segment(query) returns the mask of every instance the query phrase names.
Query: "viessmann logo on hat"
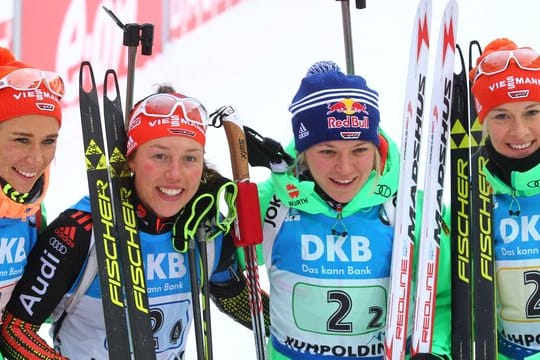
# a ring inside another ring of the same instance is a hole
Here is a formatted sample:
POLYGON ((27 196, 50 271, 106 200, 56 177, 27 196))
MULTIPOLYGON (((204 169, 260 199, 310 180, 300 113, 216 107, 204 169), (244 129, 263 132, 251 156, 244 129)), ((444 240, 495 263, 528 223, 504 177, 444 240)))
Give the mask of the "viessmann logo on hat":
POLYGON ((524 77, 508 76, 501 80, 496 81, 489 85, 488 87, 490 91, 494 91, 505 88, 514 89, 519 86, 528 86, 526 87, 535 86, 540 86, 540 78, 534 77, 524 77))

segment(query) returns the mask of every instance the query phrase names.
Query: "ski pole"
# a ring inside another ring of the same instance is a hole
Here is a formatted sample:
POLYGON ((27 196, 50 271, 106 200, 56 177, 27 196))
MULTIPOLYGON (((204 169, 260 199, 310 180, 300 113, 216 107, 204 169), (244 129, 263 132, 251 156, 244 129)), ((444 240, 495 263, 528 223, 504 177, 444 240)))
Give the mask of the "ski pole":
POLYGON ((147 23, 140 24, 134 23, 123 24, 117 16, 109 9, 104 6, 101 7, 111 16, 116 23, 124 32, 123 41, 123 45, 128 47, 128 61, 127 80, 125 106, 125 116, 126 128, 127 126, 127 119, 133 104, 133 96, 135 72, 136 52, 140 42, 141 44, 141 55, 152 55, 153 37, 154 25, 147 23))
MULTIPOLYGON (((199 225, 197 231, 197 243, 201 260, 201 291, 203 299, 203 309, 202 313, 203 321, 204 343, 206 360, 213 360, 213 348, 210 304, 209 273, 207 247, 207 241, 210 241, 220 234, 224 234, 229 233, 230 225, 236 217, 236 210, 234 206, 237 193, 237 187, 233 182, 228 181, 219 188, 218 193, 213 202, 216 208, 216 213, 215 218, 209 226, 211 229, 215 223, 217 230, 212 229, 208 230, 204 224, 199 225), (227 205, 227 213, 223 219, 220 209, 221 204, 227 205), (221 195, 223 195, 223 203, 221 200, 221 195)), ((202 196, 210 195, 207 193, 202 196)))
POLYGON ((201 291, 203 299, 203 309, 202 313, 203 321, 204 345, 206 355, 205 360, 213 360, 213 352, 211 324, 209 287, 208 282, 209 278, 208 265, 208 258, 206 244, 207 239, 204 224, 198 226, 197 235, 197 243, 200 255, 201 263, 201 291))
MULTIPOLYGON (((207 333, 203 330, 201 307, 199 285, 197 270, 197 261, 195 247, 195 239, 196 235, 202 236, 206 239, 206 234, 200 234, 205 232, 204 223, 207 215, 215 202, 213 195, 205 193, 194 199, 190 209, 185 209, 191 212, 189 217, 184 224, 176 224, 173 228, 173 239, 177 239, 176 232, 176 227, 183 225, 184 243, 184 247, 180 249, 176 246, 174 247, 180 252, 188 252, 188 259, 191 290, 196 347, 198 360, 206 360, 211 359, 211 340, 206 337, 207 333)), ((201 252, 201 279, 202 287, 206 283, 208 278, 206 265, 207 261, 206 251, 203 256, 201 252)), ((210 313, 204 315, 205 320, 209 320, 206 326, 208 330, 210 325, 209 321, 210 313)), ((209 306, 204 309, 205 314, 209 310, 209 306)), ((204 295, 208 298, 208 293, 204 295)), ((211 332, 207 334, 210 336, 211 332)))
POLYGON ((348 74, 354 74, 354 63, 353 50, 352 37, 351 24, 350 11, 349 0, 336 0, 341 2, 342 21, 343 27, 344 44, 345 48, 346 68, 348 74))
POLYGON ((261 290, 259 280, 256 246, 262 243, 262 224, 259 216, 253 216, 254 209, 259 209, 259 204, 257 188, 255 183, 250 182, 249 175, 249 167, 247 145, 242 123, 233 107, 225 106, 213 113, 211 125, 215 127, 224 127, 229 145, 233 177, 238 186, 237 209, 237 216, 234 226, 233 236, 236 246, 244 249, 246 268, 246 274, 253 331, 256 349, 257 360, 267 360, 265 330, 261 290))
MULTIPOLYGON (((351 24, 350 9, 349 0, 335 0, 341 2, 342 21, 343 27, 343 31, 345 51, 347 74, 354 74, 354 61, 353 50, 352 35, 351 24)), ((366 6, 366 0, 356 0, 356 9, 364 9, 366 6)))
POLYGON ((193 318, 194 324, 197 355, 197 360, 205 360, 205 349, 203 339, 203 327, 201 319, 201 306, 199 296, 199 286, 197 276, 197 265, 195 249, 195 240, 191 237, 188 241, 188 255, 190 274, 191 293, 192 297, 193 318))

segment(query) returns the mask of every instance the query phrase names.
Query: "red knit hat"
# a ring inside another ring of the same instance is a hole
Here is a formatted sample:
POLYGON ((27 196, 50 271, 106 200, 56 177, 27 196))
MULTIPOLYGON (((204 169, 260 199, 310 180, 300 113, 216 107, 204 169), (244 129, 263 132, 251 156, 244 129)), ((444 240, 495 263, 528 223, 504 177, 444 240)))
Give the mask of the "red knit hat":
POLYGON ((150 96, 142 100, 134 106, 129 116, 127 155, 129 155, 139 146, 147 142, 157 138, 172 136, 180 136, 190 138, 205 146, 205 135, 207 123, 207 114, 205 108, 197 99, 191 98, 179 93, 158 93, 150 96))
POLYGON ((505 103, 513 102, 536 101, 540 102, 540 55, 530 48, 526 47, 519 48, 514 42, 506 38, 492 40, 485 48, 482 54, 477 60, 477 66, 470 71, 469 77, 473 82, 471 90, 474 97, 479 120, 482 123, 486 115, 495 107, 505 103))
POLYGON ((35 68, 16 60, 12 52, 6 48, 0 46, 0 121, 8 120, 18 116, 29 115, 41 115, 50 116, 56 119, 61 126, 62 115, 61 108, 59 101, 63 92, 63 80, 58 76, 50 72, 45 72, 35 68), (54 93, 51 89, 53 86, 57 89, 61 89, 60 93, 54 93), (43 79, 51 79, 50 84, 43 79))

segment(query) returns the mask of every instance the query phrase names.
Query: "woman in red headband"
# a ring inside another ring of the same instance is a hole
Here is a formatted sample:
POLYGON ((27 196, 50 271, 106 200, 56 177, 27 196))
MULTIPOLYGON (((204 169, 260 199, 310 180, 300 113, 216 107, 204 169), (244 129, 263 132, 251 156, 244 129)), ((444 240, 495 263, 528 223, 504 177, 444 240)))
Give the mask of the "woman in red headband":
POLYGON ((470 78, 473 82, 472 90, 479 119, 483 126, 486 137, 484 149, 488 161, 483 170, 492 188, 493 203, 492 230, 496 280, 496 309, 499 359, 523 359, 533 355, 540 356, 540 255, 540 180, 540 55, 530 48, 519 47, 510 39, 496 39, 487 45, 475 68, 470 71, 470 78))
POLYGON ((57 140, 62 118, 60 100, 64 93, 63 80, 56 74, 33 68, 16 60, 10 50, 0 47, 0 225, 0 243, 1 249, 0 274, 0 309, 3 310, 27 262, 27 256, 37 240, 37 230, 41 221, 41 205, 47 189, 50 164, 55 155, 57 140))
MULTIPOLYGON (((190 274, 195 271, 200 275, 200 256, 196 270, 190 267, 185 245, 189 229, 184 228, 193 218, 200 219, 210 233, 206 235, 210 295, 219 308, 247 327, 251 327, 249 309, 242 305, 249 302, 245 278, 236 260, 236 251, 227 226, 216 229, 218 223, 224 226, 219 196, 235 185, 207 166, 204 160, 207 114, 201 103, 197 100, 165 88, 136 104, 129 116, 127 154, 135 191, 134 204, 145 272, 150 314, 154 326, 152 343, 158 359, 183 359, 193 316, 190 274), (199 198, 209 195, 216 199, 213 207, 206 214, 195 205, 199 198)), ((85 197, 71 208, 63 212, 43 233, 45 239, 60 239, 65 246, 65 252, 59 252, 46 241, 35 249, 23 277, 15 290, 13 299, 6 308, 0 341, 0 349, 11 358, 40 359, 108 359, 108 349, 99 282, 96 275, 75 305, 66 302, 74 292, 87 268, 88 253, 94 241, 89 197, 85 197), (47 287, 35 286, 42 278, 40 262, 48 254, 54 254, 56 260, 54 273, 47 280, 47 287), (37 335, 38 327, 52 314, 53 321, 52 332, 56 352, 37 335), (23 299, 33 298, 31 304, 23 299)))

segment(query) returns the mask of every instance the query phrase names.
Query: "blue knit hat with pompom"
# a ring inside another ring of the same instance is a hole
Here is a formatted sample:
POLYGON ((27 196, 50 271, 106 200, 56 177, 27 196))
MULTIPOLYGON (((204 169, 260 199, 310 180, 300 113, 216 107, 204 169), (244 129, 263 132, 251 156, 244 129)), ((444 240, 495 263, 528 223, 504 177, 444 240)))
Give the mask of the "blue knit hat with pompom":
POLYGON ((289 109, 292 114, 292 122, 296 151, 301 152, 318 143, 335 140, 364 140, 379 145, 378 128, 379 123, 378 92, 368 87, 365 79, 357 75, 345 75, 336 63, 329 61, 321 61, 312 65, 303 79, 289 109))

